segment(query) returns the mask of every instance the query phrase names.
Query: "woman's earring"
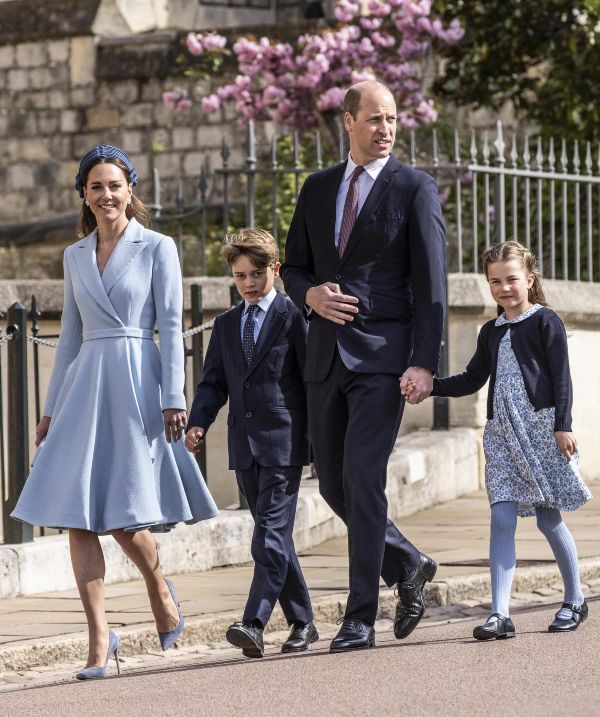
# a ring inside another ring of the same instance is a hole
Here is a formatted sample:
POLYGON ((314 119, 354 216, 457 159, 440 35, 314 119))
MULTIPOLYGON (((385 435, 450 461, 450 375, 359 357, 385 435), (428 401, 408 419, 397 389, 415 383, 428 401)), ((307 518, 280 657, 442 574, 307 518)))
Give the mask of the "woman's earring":
POLYGON ((90 202, 87 200, 85 200, 85 204, 88 208, 90 206, 90 202))
POLYGON ((128 199, 128 204, 131 204, 132 202, 132 198, 130 195, 128 199))

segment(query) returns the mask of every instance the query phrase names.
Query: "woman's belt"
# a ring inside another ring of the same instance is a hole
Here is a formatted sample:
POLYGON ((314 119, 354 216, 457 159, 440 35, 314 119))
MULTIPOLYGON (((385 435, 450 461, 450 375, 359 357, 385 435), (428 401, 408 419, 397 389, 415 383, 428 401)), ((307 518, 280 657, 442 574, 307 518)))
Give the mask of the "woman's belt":
POLYGON ((119 327, 86 331, 83 332, 83 341, 107 338, 128 337, 133 338, 148 339, 152 340, 154 337, 154 331, 137 327, 132 327, 122 326, 124 327, 119 327))

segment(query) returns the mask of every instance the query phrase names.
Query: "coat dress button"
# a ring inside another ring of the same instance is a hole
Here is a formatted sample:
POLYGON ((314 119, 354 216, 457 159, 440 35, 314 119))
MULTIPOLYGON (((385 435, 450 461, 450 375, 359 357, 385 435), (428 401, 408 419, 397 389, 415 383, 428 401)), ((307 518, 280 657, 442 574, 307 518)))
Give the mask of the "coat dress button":
POLYGON ((342 275, 340 274, 336 274, 335 276, 335 280, 338 281, 342 279, 342 275))

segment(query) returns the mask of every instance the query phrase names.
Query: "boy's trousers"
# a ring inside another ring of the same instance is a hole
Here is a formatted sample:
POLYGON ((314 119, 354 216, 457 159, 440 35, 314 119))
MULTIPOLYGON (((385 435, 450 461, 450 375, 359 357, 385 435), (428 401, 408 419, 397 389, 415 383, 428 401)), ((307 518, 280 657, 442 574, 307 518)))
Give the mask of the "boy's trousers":
POLYGON ((288 624, 305 625, 313 619, 309 594, 296 554, 292 535, 302 467, 280 467, 262 466, 255 462, 250 469, 235 471, 240 490, 245 497, 255 522, 251 550, 255 565, 253 578, 243 618, 244 623, 259 623, 262 627, 266 626, 276 602, 279 601, 288 624))

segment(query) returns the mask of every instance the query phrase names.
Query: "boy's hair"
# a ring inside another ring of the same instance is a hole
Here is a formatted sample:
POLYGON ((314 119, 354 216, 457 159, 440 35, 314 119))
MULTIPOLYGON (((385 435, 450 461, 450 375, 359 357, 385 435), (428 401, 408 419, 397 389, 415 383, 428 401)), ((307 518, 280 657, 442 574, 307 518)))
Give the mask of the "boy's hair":
POLYGON ((279 247, 273 236, 266 230, 250 227, 241 229, 238 233, 226 234, 221 250, 221 254, 230 267, 236 259, 242 255, 246 255, 255 267, 262 269, 273 265, 279 261, 279 247))
MULTIPOLYGON (((485 251, 482 257, 482 264, 484 273, 487 279, 489 264, 505 262, 514 259, 519 260, 525 273, 534 275, 534 280, 532 285, 528 292, 528 299, 530 303, 545 306, 549 306, 544 293, 541 282, 542 277, 542 273, 536 258, 532 252, 517 241, 506 241, 508 242, 494 244, 485 251)), ((498 304, 498 315, 502 314, 503 310, 498 304)))

